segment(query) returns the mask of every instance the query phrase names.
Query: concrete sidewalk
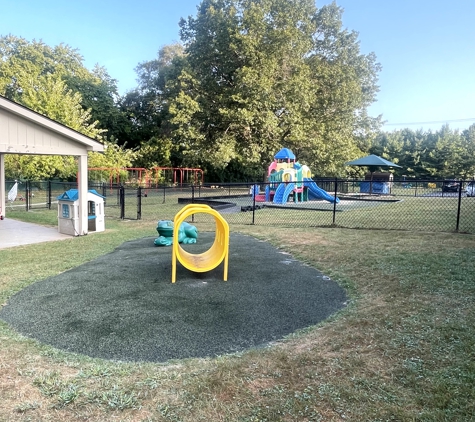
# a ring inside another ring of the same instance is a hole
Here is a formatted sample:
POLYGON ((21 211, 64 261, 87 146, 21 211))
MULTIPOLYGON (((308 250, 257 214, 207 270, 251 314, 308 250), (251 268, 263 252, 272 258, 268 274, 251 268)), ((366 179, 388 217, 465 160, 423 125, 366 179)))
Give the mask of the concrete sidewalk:
POLYGON ((71 236, 59 233, 57 227, 47 227, 6 218, 4 220, 0 220, 0 249, 4 249, 18 246, 38 243, 59 240, 70 239, 71 236))

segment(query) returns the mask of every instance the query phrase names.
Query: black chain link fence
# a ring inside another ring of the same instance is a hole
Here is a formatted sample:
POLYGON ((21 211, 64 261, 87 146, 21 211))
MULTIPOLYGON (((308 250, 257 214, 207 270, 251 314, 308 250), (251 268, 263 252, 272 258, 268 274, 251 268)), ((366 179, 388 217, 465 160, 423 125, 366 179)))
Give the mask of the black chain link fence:
MULTIPOLYGON (((392 181, 387 183, 356 180, 328 179, 316 179, 300 185, 263 183, 256 184, 245 183, 174 186, 167 185, 148 188, 98 183, 90 183, 89 187, 105 197, 106 218, 156 220, 170 218, 170 205, 176 205, 176 211, 188 203, 205 203, 218 210, 231 225, 255 225, 281 227, 329 227, 334 226, 350 228, 406 230, 420 231, 475 233, 475 195, 475 182, 471 181, 415 180, 392 181)), ((17 199, 7 205, 7 209, 28 210, 39 208, 57 209, 57 197, 67 190, 77 188, 76 183, 46 182, 25 182, 19 185, 17 199)), ((195 214, 194 221, 208 221, 207 214, 195 214)), ((7 182, 7 192, 15 182, 7 182)))

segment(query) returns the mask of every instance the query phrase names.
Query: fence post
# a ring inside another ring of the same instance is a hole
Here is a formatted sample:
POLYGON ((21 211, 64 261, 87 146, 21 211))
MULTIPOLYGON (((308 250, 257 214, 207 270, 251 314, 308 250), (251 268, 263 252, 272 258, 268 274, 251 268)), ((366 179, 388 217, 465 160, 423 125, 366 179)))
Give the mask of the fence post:
POLYGON ((251 185, 251 189, 253 200, 252 217, 252 223, 250 224, 254 225, 255 223, 255 218, 256 200, 256 191, 254 185, 251 185))
MULTIPOLYGON (((104 208, 106 205, 107 201, 106 182, 102 182, 102 195, 104 198, 104 208)), ((105 210, 104 211, 105 213, 105 210)))
POLYGON ((102 195, 104 198, 104 206, 106 206, 107 199, 106 190, 106 184, 104 181, 102 184, 102 195))
POLYGON ((338 178, 335 177, 335 179, 334 184, 335 182, 334 191, 334 195, 333 212, 332 221, 332 225, 335 225, 336 221, 336 202, 338 187, 338 178))
POLYGON ((142 212, 142 189, 140 185, 137 190, 137 220, 141 220, 142 212))
POLYGON ((119 197, 120 213, 120 217, 121 219, 125 219, 125 191, 123 186, 121 184, 119 187, 119 197))
POLYGON ((47 183, 48 189, 47 187, 48 193, 48 203, 47 205, 49 210, 51 210, 52 200, 52 187, 51 180, 48 180, 48 185, 47 183))
POLYGON ((456 225, 456 230, 458 233, 459 229, 460 217, 461 207, 462 189, 463 185, 463 181, 461 180, 459 181, 458 196, 457 214, 456 225))
MULTIPOLYGON (((195 187, 193 183, 192 188, 192 204, 194 203, 195 191, 195 187)), ((192 222, 194 222, 194 214, 191 215, 192 219, 192 222)))
POLYGON ((30 195, 30 182, 31 181, 27 180, 25 186, 25 203, 26 211, 29 211, 30 207, 29 201, 30 195))

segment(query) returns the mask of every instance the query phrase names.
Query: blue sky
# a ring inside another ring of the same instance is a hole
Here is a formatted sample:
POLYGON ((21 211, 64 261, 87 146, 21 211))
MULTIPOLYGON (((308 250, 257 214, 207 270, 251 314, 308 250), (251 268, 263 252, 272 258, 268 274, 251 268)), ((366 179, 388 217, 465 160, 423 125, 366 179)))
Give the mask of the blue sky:
MULTIPOLYGON (((475 122, 475 0, 454 0, 450 2, 437 0, 338 0, 337 4, 344 8, 343 21, 344 27, 359 32, 362 53, 374 52, 383 67, 379 77, 380 90, 377 101, 369 110, 372 116, 382 115, 387 124, 383 129, 392 130, 407 127, 414 129, 439 129, 447 121, 451 128, 465 129, 475 122)), ((64 43, 79 50, 87 67, 91 69, 97 63, 106 68, 111 76, 117 80, 121 94, 136 86, 135 67, 141 62, 155 58, 159 47, 179 40, 179 18, 195 14, 199 0, 152 1, 93 0, 0 0, 1 21, 0 35, 10 34, 31 40, 38 39, 51 46, 64 43)), ((317 7, 328 4, 332 0, 317 0, 317 7)))

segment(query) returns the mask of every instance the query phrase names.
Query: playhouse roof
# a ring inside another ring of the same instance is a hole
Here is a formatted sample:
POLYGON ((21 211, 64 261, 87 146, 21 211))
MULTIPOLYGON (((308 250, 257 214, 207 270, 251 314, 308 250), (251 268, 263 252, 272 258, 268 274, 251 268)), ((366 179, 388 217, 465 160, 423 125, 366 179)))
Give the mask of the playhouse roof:
POLYGON ((295 155, 293 153, 290 149, 286 148, 282 148, 274 157, 276 159, 296 159, 295 155))
MULTIPOLYGON (((57 197, 58 200, 68 201, 72 201, 73 202, 78 200, 78 189, 70 189, 57 197)), ((99 194, 96 190, 92 189, 87 191, 90 193, 96 195, 102 198, 106 198, 105 197, 99 194)))

